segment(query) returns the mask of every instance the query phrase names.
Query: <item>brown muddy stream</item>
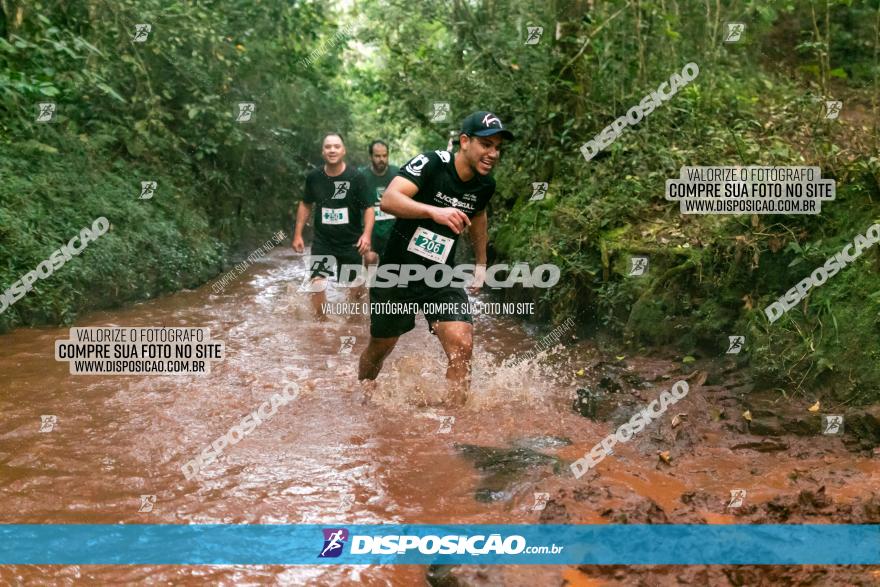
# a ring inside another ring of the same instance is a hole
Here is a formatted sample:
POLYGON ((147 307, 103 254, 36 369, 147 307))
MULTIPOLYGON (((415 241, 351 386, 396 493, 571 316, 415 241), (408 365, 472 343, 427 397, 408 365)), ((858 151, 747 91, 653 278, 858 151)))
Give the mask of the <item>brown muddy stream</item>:
MULTIPOLYGON (((356 376, 356 358, 366 343, 369 325, 365 315, 314 321, 306 297, 295 292, 305 269, 291 250, 275 250, 216 296, 209 285, 115 311, 94 313, 78 321, 76 326, 185 326, 210 328, 212 337, 225 343, 226 359, 214 363, 208 376, 70 376, 67 363, 54 360, 54 342, 68 337, 68 329, 21 329, 1 337, 0 515, 3 523, 309 523, 332 524, 427 523, 879 523, 880 455, 852 450, 840 437, 784 434, 769 441, 748 431, 740 415, 748 407, 737 388, 745 384, 729 363, 682 365, 679 357, 651 358, 600 354, 594 342, 565 335, 565 347, 540 359, 505 368, 500 363, 531 349, 542 335, 513 317, 479 315, 475 321, 475 359, 471 401, 463 409, 422 406, 442 389, 445 357, 421 316, 385 364, 372 405, 362 406, 356 376), (580 479, 574 479, 567 467, 613 429, 617 410, 643 405, 684 376, 692 382, 688 397, 580 479), (301 385, 302 394, 190 481, 180 467, 290 380, 301 385), (571 409, 577 387, 604 384, 609 418, 589 420, 571 409), (487 465, 476 447, 495 447, 527 458, 511 468, 487 465), (742 508, 727 507, 732 488, 748 491, 742 508), (356 336, 353 354, 340 354, 340 336, 356 336), (58 416, 52 432, 40 432, 42 414, 58 416), (538 491, 550 494, 545 509, 534 508, 538 491), (156 495, 151 511, 142 511, 141 495, 156 495), (678 412, 688 414, 674 429, 670 419, 678 412), (669 464, 656 454, 669 449, 669 464)), ((147 584, 426 585, 425 566, 315 566, 12 566, 0 568, 2 584, 147 584)), ((487 567, 454 568, 450 573, 465 585, 742 584, 879 584, 880 572, 868 567, 631 567, 487 567)), ((806 413, 807 399, 791 408, 806 413)), ((342 292, 333 292, 331 300, 343 301, 342 292)))

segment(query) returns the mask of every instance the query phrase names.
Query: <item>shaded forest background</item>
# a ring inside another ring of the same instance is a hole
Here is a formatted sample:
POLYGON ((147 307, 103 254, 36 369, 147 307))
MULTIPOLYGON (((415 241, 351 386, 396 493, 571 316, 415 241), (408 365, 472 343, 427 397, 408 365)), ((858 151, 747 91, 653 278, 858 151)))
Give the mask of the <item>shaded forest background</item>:
POLYGON ((336 6, 320 1, 0 0, 0 290, 9 286, 100 215, 111 219, 111 231, 0 315, 0 327, 70 323, 78 314, 201 285, 280 228, 289 232, 304 176, 319 160, 319 138, 328 129, 346 133, 350 163, 363 164, 371 138, 390 140, 392 161, 398 165, 421 150, 445 148, 448 132, 470 110, 493 109, 521 139, 507 147, 496 175, 498 190, 490 208, 492 248, 498 260, 560 264, 564 278, 551 290, 507 292, 518 299, 536 295, 543 321, 558 323, 575 314, 583 331, 609 333, 641 352, 663 349, 688 358, 724 354, 728 335, 745 334, 748 350, 737 358, 763 384, 790 394, 819 389, 844 402, 880 401, 880 255, 876 246, 772 325, 760 311, 880 217, 880 0, 743 2, 650 0, 528 2, 517 0, 368 1, 336 6), (677 204, 663 200, 664 184, 684 165, 815 165, 837 182, 837 197, 816 216, 680 216, 677 204), (699 77, 588 163, 579 147, 692 60, 700 66, 699 77), (626 278, 629 256, 649 254, 650 272, 644 279, 626 278), (453 123, 431 123, 432 101, 450 102, 453 123), (740 43, 721 42, 727 20, 748 24, 740 43), (57 102, 57 121, 36 124, 36 103, 57 102), (256 102, 254 122, 235 122, 235 104, 256 102), (844 102, 839 120, 824 118, 824 100, 844 102), (528 201, 534 181, 551 183, 544 201, 528 201), (143 179, 158 183, 153 199, 138 200, 143 179), (539 44, 525 45, 527 26, 545 28, 539 44), (153 27, 145 43, 131 41, 138 23, 153 27))

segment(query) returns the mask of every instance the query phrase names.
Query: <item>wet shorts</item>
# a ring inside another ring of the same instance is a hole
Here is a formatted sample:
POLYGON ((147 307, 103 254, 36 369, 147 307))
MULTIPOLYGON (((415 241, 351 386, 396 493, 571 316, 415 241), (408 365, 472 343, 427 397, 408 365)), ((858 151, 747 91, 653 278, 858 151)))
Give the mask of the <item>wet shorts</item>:
POLYGON ((406 288, 370 288, 370 335, 376 338, 388 338, 397 337, 415 328, 415 317, 418 312, 424 314, 432 334, 431 323, 436 322, 473 322, 468 306, 468 296, 463 288, 446 287, 429 289, 419 295, 414 295, 406 288))
POLYGON ((312 259, 311 273, 310 279, 321 277, 338 276, 338 264, 362 265, 362 258, 354 245, 337 245, 329 246, 319 241, 315 241, 312 245, 310 254, 312 257, 319 256, 331 256, 335 258, 335 263, 328 262, 318 259, 312 259))

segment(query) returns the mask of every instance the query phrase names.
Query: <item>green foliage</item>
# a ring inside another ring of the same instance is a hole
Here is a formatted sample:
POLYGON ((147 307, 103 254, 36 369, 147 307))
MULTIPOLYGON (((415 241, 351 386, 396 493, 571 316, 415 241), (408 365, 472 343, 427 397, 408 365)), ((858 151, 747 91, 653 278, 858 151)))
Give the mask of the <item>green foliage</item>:
MULTIPOLYGON (((822 320, 825 336, 804 338, 795 331, 768 325, 760 309, 791 287, 835 245, 865 229, 880 192, 876 164, 870 156, 880 144, 876 122, 872 130, 822 120, 822 100, 842 96, 850 111, 872 101, 864 88, 877 83, 878 2, 828 2, 828 11, 816 4, 815 27, 809 1, 747 2, 744 9, 727 4, 644 1, 629 3, 428 2, 417 6, 398 0, 367 4, 370 27, 363 40, 375 48, 369 59, 350 60, 346 76, 355 80, 358 117, 396 137, 402 160, 420 150, 444 147, 448 133, 467 112, 483 108, 496 112, 521 139, 507 146, 496 176, 498 191, 491 205, 490 238, 503 259, 559 264, 563 280, 540 299, 559 321, 566 315, 595 316, 595 324, 640 344, 677 345, 685 354, 723 355, 729 335, 748 333, 750 367, 769 384, 795 388, 829 385, 828 373, 870 385, 880 374, 841 370, 867 360, 827 336, 828 324, 858 315, 860 297, 879 289, 875 275, 855 281, 838 276, 822 289, 822 296, 837 296, 804 320, 822 320), (686 165, 738 165, 815 165, 838 182, 838 199, 825 205, 820 216, 692 216, 679 216, 677 205, 663 199, 665 182, 686 165), (690 61, 699 64, 700 76, 587 163, 578 148, 690 61), (448 124, 431 123, 427 115, 430 101, 450 101, 454 117, 448 124), (625 276, 630 254, 648 254, 650 273, 641 280, 625 276), (722 44, 723 24, 730 19, 748 23, 742 43, 722 44), (528 202, 534 181, 551 183, 545 200, 528 202), (807 344, 821 345, 810 367, 797 363, 807 344), (539 44, 525 45, 526 26, 544 26, 539 44)), ((880 348, 874 314, 862 319, 862 348, 880 348)))
POLYGON ((249 239, 261 241, 280 227, 290 231, 293 208, 305 173, 318 154, 317 141, 329 120, 346 127, 349 113, 337 81, 318 68, 341 53, 344 43, 322 45, 321 63, 304 63, 319 41, 335 34, 334 16, 315 0, 287 3, 220 0, 189 2, 174 0, 95 0, 88 2, 38 0, 24 4, 4 1, 0 21, 0 213, 0 275, 4 289, 101 214, 112 221, 114 229, 4 313, 0 326, 71 320, 78 312, 202 283, 220 270, 227 250, 246 247, 249 239), (51 124, 35 123, 36 103, 49 100, 57 103, 57 120, 51 124), (238 101, 256 102, 255 122, 237 123, 233 112, 238 101), (141 180, 156 180, 159 187, 153 200, 138 200, 141 180), (136 23, 152 25, 146 43, 133 42, 136 23))

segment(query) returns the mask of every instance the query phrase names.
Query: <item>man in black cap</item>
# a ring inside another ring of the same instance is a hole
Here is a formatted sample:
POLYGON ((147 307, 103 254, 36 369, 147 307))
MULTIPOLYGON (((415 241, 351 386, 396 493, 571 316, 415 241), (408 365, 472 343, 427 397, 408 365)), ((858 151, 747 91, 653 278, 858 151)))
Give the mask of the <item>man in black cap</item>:
MULTIPOLYGON (((488 235, 486 207, 495 190, 495 182, 489 175, 499 158, 503 139, 513 140, 513 134, 504 128, 499 118, 491 112, 478 111, 465 118, 459 133, 459 148, 454 155, 447 151, 433 151, 419 154, 406 164, 386 189, 381 202, 381 209, 397 218, 385 250, 382 264, 421 265, 428 269, 439 264, 452 265, 457 236, 468 227, 477 266, 470 291, 476 295, 484 281, 488 235)), ((423 280, 408 283, 405 287, 386 288, 372 287, 370 291, 371 306, 397 304, 395 312, 371 311, 370 341, 359 360, 359 377, 367 394, 384 361, 393 349, 400 335, 415 327, 415 312, 401 313, 396 310, 417 306, 425 316, 431 332, 437 335, 448 358, 447 378, 451 403, 463 405, 467 398, 472 350, 473 325, 465 289, 448 286, 432 287, 423 280)))

